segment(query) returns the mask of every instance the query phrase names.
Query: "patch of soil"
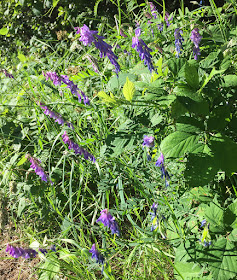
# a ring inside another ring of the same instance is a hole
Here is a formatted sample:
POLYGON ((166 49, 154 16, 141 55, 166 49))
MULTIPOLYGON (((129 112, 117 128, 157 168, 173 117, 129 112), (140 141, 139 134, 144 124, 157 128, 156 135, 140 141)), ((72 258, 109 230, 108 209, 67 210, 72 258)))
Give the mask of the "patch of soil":
MULTIPOLYGON (((0 233, 0 280, 34 280, 38 279, 34 272, 34 269, 39 262, 39 258, 29 259, 25 259, 21 257, 19 258, 12 258, 9 254, 5 252, 6 248, 8 242, 12 242, 13 240, 17 240, 18 238, 10 236, 6 233, 0 233)), ((23 246, 18 244, 13 246, 20 246, 25 247, 23 246)))

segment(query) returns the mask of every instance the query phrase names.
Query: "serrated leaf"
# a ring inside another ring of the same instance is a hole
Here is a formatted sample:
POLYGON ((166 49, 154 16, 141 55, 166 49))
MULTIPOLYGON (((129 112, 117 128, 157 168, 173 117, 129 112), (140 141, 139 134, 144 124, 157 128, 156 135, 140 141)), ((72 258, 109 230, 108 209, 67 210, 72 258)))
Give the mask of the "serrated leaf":
POLYGON ((99 97, 103 99, 102 100, 106 103, 114 103, 115 105, 116 101, 117 100, 115 100, 113 95, 111 92, 110 96, 105 93, 104 91, 100 91, 98 94, 99 97))
POLYGON ((135 87, 134 83, 130 81, 128 77, 126 79, 126 83, 125 83, 123 88, 123 92, 125 99, 131 102, 135 92, 135 87))
POLYGON ((167 157, 181 157, 185 155, 187 153, 196 153, 201 152, 204 148, 204 144, 199 142, 200 138, 200 135, 194 134, 189 133, 180 131, 176 131, 167 136, 161 143, 160 147, 163 154, 167 157))
POLYGON ((237 275, 237 255, 235 243, 232 242, 225 238, 224 238, 217 240, 217 241, 208 253, 209 253, 209 257, 208 257, 207 261, 209 265, 209 268, 213 275, 215 280, 221 280, 226 279, 224 280, 234 279, 237 275))

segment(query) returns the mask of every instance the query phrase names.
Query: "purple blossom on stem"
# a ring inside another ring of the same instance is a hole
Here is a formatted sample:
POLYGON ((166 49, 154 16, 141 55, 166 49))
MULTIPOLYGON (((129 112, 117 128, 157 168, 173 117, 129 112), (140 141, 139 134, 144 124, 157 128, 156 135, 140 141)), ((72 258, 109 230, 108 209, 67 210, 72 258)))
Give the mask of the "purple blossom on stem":
POLYGON ((179 53, 180 54, 182 49, 183 49, 182 43, 184 40, 182 36, 181 35, 182 31, 178 28, 176 28, 174 32, 175 39, 175 43, 176 57, 179 57, 179 53))
POLYGON ((125 38, 127 37, 127 36, 124 32, 122 28, 120 28, 120 35, 125 38))
POLYGON ((150 6, 152 16, 155 18, 153 19, 157 19, 158 15, 157 16, 158 12, 155 5, 151 2, 148 2, 150 6))
MULTIPOLYGON (((43 71, 43 74, 46 78, 46 80, 50 79, 54 84, 55 86, 60 85, 61 85, 61 81, 62 82, 67 85, 67 88, 69 88, 72 94, 77 96, 78 97, 78 101, 81 102, 82 98, 79 92, 79 90, 76 84, 75 85, 73 81, 71 81, 67 75, 64 75, 58 76, 56 72, 48 72, 44 73, 43 71)), ((89 105, 90 103, 88 97, 83 93, 84 104, 86 105, 87 104, 89 105)))
MULTIPOLYGON (((6 252, 9 253, 13 258, 17 258, 22 257, 26 259, 33 258, 35 258, 37 256, 38 252, 33 249, 27 248, 29 249, 25 249, 21 247, 15 247, 8 244, 7 243, 6 252)), ((47 252, 48 254, 48 250, 43 248, 39 248, 39 251, 45 255, 47 252)), ((54 244, 50 249, 50 250, 54 251, 56 251, 55 249, 55 245, 54 244), (54 246, 54 250, 52 247, 54 246)))
POLYGON ((202 37, 199 33, 199 29, 198 28, 194 28, 191 32, 190 40, 191 38, 191 40, 194 44, 193 53, 195 61, 196 60, 198 59, 198 55, 200 55, 200 50, 199 45, 201 41, 202 37))
POLYGON ((101 216, 96 220, 97 223, 101 222, 106 227, 110 228, 112 234, 117 234, 119 237, 120 233, 119 228, 117 222, 115 221, 115 217, 112 216, 108 210, 109 209, 105 209, 100 212, 101 216))
POLYGON ((89 251, 91 254, 92 252, 92 259, 95 259, 97 263, 104 264, 104 258, 96 248, 96 246, 94 243, 89 251))
POLYGON ((159 158, 157 160, 155 165, 160 167, 160 170, 162 174, 161 175, 162 180, 164 177, 165 179, 165 185, 168 186, 169 186, 168 178, 169 180, 170 178, 168 171, 165 168, 164 161, 164 157, 162 153, 161 153, 159 158))
POLYGON ((31 163, 30 167, 33 169, 34 169, 35 173, 42 179, 40 180, 47 182, 49 180, 52 185, 54 183, 50 180, 49 179, 48 175, 46 174, 44 170, 40 165, 41 161, 38 159, 30 156, 32 155, 28 154, 27 153, 26 157, 31 163))
POLYGON ((144 135, 143 142, 144 143, 141 145, 146 146, 149 148, 154 146, 154 138, 155 137, 151 136, 144 135))
POLYGON ((146 44, 142 39, 139 39, 140 33, 138 29, 136 29, 135 33, 136 36, 132 38, 132 48, 136 49, 136 50, 139 54, 140 59, 143 60, 144 60, 144 65, 147 65, 150 72, 152 72, 153 69, 154 71, 154 67, 151 61, 152 55, 149 53, 152 51, 146 44), (137 33, 139 36, 136 35, 137 33))
POLYGON ((151 231, 153 231, 157 228, 159 223, 159 219, 157 214, 158 204, 154 203, 153 204, 151 208, 153 212, 149 212, 149 213, 151 216, 151 223, 152 221, 151 231))
POLYGON ((14 78, 14 76, 7 71, 8 70, 3 69, 1 70, 0 71, 0 72, 4 73, 7 78, 14 78))
POLYGON ((66 130, 62 136, 63 142, 68 145, 68 147, 70 150, 73 149, 76 155, 77 154, 83 155, 86 160, 92 160, 90 161, 95 162, 95 157, 83 148, 81 147, 70 139, 66 132, 66 130))
POLYGON ((166 10, 165 15, 165 19, 167 27, 169 27, 171 24, 171 22, 173 18, 173 16, 170 18, 169 19, 170 16, 168 12, 166 10))
POLYGON ((8 244, 7 243, 6 252, 9 253, 13 258, 17 258, 22 257, 26 259, 31 258, 35 258, 38 253, 35 250, 31 249, 24 249, 20 247, 15 247, 8 244))
POLYGON ((68 127, 73 129, 74 131, 74 127, 72 123, 64 120, 61 115, 51 110, 45 105, 39 102, 38 101, 38 105, 42 108, 40 109, 43 109, 44 114, 55 120, 58 124, 64 125, 66 123, 68 127))
POLYGON ((117 75, 120 70, 120 66, 117 61, 118 57, 116 56, 112 50, 112 46, 108 44, 104 41, 105 37, 101 36, 98 35, 98 31, 96 31, 90 30, 88 26, 84 24, 84 26, 80 28, 78 27, 74 28, 77 30, 77 34, 80 34, 81 36, 79 40, 86 46, 88 45, 90 46, 93 42, 95 46, 100 52, 100 57, 102 58, 106 56, 108 57, 111 63, 115 66, 115 71, 117 75))
POLYGON ((49 71, 45 73, 43 72, 42 72, 46 79, 46 80, 50 79, 53 83, 55 86, 61 85, 61 78, 56 74, 58 73, 54 72, 49 71))
POLYGON ((206 226, 206 219, 204 219, 201 223, 201 227, 200 225, 201 229, 205 224, 206 226))

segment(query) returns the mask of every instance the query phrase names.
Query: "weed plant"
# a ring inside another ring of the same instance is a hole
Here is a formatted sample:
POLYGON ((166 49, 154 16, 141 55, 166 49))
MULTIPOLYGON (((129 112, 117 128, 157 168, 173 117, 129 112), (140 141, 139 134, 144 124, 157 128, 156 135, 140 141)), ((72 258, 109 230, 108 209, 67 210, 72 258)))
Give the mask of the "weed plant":
MULTIPOLYGON (((156 3, 146 2, 139 5, 134 1, 126 2, 126 10, 121 10, 119 0, 114 3, 118 9, 113 28, 104 18, 93 28, 99 20, 75 27, 66 39, 53 46, 41 40, 32 40, 32 47, 27 57, 19 52, 11 61, 2 59, 1 70, 0 160, 1 199, 10 214, 16 225, 20 224, 30 248, 23 248, 15 244, 8 244, 7 251, 13 257, 41 257, 41 262, 37 268, 39 279, 207 279, 219 280, 236 279, 237 273, 237 198, 237 161, 236 67, 237 49, 236 4, 234 0, 226 2, 223 7, 217 8, 214 0, 210 2, 211 6, 200 6, 191 12, 182 4, 180 9, 171 14, 166 11, 165 2, 159 3, 163 10, 163 14, 158 13, 156 3)), ((94 11, 96 16, 102 1, 97 1, 94 11)), ((2 229, 5 223, 1 220, 2 229)))

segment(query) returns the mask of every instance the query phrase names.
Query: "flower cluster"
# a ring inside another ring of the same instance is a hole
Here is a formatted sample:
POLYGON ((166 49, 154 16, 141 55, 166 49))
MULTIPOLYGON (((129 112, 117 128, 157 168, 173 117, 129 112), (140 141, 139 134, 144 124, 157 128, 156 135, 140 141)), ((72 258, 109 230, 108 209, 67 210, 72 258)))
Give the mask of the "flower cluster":
POLYGON ((100 212, 101 216, 98 218, 96 222, 99 223, 99 222, 103 223, 104 226, 110 228, 112 234, 117 234, 119 237, 120 233, 117 222, 115 221, 115 217, 112 216, 108 210, 109 209, 105 209, 100 212))
POLYGON ((66 132, 66 130, 62 136, 63 142, 68 145, 69 150, 70 149, 73 149, 76 155, 77 154, 83 155, 86 160, 92 160, 90 161, 95 162, 95 157, 83 148, 81 147, 70 139, 66 132))
POLYGON ((139 54, 140 59, 143 60, 144 60, 144 64, 148 66, 149 71, 152 72, 153 69, 154 71, 154 67, 151 60, 152 56, 150 53, 152 51, 146 44, 142 39, 139 39, 140 33, 141 35, 141 30, 139 26, 135 31, 135 35, 132 39, 132 48, 136 49, 136 50, 139 54))
POLYGON ((4 69, 0 69, 0 72, 4 73, 7 78, 14 78, 14 76, 8 72, 8 71, 4 69))
POLYGON ((57 121, 57 123, 62 125, 67 124, 68 127, 74 129, 74 127, 72 123, 64 120, 61 115, 51 110, 45 105, 39 102, 38 101, 38 105, 42 108, 40 109, 43 109, 44 114, 55 120, 56 123, 57 121))
POLYGON ((191 40, 194 44, 193 53, 195 61, 196 60, 198 59, 198 55, 200 55, 200 50, 199 45, 201 41, 202 37, 199 33, 199 29, 198 28, 194 28, 191 33, 190 40, 191 38, 191 40))
POLYGON ((35 170, 35 172, 41 179, 43 181, 47 182, 49 180, 52 185, 53 184, 51 180, 50 181, 48 175, 46 174, 44 170, 40 165, 41 161, 38 159, 33 157, 29 154, 27 154, 26 157, 31 163, 30 167, 35 170))
POLYGON ((13 258, 17 258, 22 257, 26 259, 31 258, 35 258, 37 254, 37 252, 35 250, 31 249, 24 249, 20 247, 15 247, 8 244, 7 245, 6 252, 10 254, 13 258))
POLYGON ((162 179, 165 178, 165 185, 168 186, 169 186, 169 181, 168 181, 170 178, 168 171, 165 169, 164 162, 164 157, 162 153, 161 153, 159 158, 157 160, 155 165, 160 167, 161 173, 162 173, 161 176, 162 179))
POLYGON ((154 147, 154 138, 155 137, 151 136, 144 135, 143 142, 143 144, 141 145, 148 147, 148 148, 153 147, 154 147))
POLYGON ((158 14, 157 16, 158 12, 155 6, 152 2, 148 2, 150 7, 151 13, 155 20, 156 18, 157 20, 158 14))
POLYGON ((102 264, 104 264, 104 258, 101 254, 96 248, 96 246, 97 245, 93 244, 91 250, 90 248, 89 252, 92 253, 92 259, 95 259, 97 263, 102 264))
POLYGON ((173 15, 170 19, 170 16, 168 12, 166 10, 165 12, 165 19, 167 27, 169 27, 171 24, 171 22, 173 18, 173 15))
POLYGON ((175 39, 175 43, 176 57, 180 57, 179 56, 183 48, 182 43, 184 40, 182 36, 181 35, 182 31, 178 28, 176 28, 174 32, 175 39))
POLYGON ((90 103, 88 98, 85 94, 85 93, 80 90, 80 93, 76 84, 74 84, 74 82, 69 79, 67 75, 64 75, 58 76, 56 72, 48 72, 44 73, 43 71, 43 74, 46 78, 46 80, 50 79, 56 87, 58 85, 60 86, 62 82, 67 85, 67 88, 69 88, 72 94, 76 95, 78 97, 78 101, 81 102, 83 96, 83 100, 85 105, 87 104, 89 105, 90 103))
MULTIPOLYGON (((21 247, 15 247, 8 244, 7 243, 6 252, 9 253, 13 258, 17 258, 22 257, 26 259, 31 258, 35 258, 37 256, 38 252, 33 249, 27 248, 29 249, 25 249, 21 247)), ((49 252, 45 249, 40 248, 39 251, 44 254, 48 253, 49 252)), ((56 250, 55 245, 54 245, 49 249, 55 252, 56 250)))
POLYGON ((84 24, 84 26, 80 28, 79 27, 75 27, 77 35, 78 34, 80 34, 80 39, 79 39, 85 46, 89 45, 90 46, 93 42, 95 46, 100 52, 100 57, 102 58, 106 56, 107 56, 110 61, 115 67, 115 73, 116 71, 117 75, 120 70, 120 66, 117 61, 118 57, 116 56, 112 50, 112 46, 108 44, 104 41, 105 37, 97 35, 98 31, 96 31, 90 30, 88 26, 84 24))

